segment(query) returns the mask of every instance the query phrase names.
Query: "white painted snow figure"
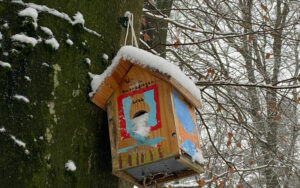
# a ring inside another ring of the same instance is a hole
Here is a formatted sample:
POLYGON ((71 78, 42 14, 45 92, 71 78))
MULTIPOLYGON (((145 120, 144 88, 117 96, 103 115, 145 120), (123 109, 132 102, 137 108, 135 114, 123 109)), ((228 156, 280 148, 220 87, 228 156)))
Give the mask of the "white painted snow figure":
POLYGON ((141 115, 132 119, 131 120, 131 121, 133 125, 132 129, 133 131, 134 132, 139 135, 143 137, 148 137, 150 130, 150 128, 147 123, 148 121, 148 113, 145 113, 141 115))
POLYGON ((71 160, 68 160, 66 164, 65 162, 65 169, 68 171, 76 171, 76 167, 75 163, 71 160))
POLYGON ((204 159, 202 153, 200 149, 196 148, 196 151, 192 157, 192 161, 194 162, 198 162, 199 164, 203 164, 204 163, 204 159))
POLYGON ((21 101, 26 102, 24 103, 29 103, 30 102, 28 98, 24 96, 16 94, 13 96, 13 98, 18 100, 21 101))
POLYGON ((36 39, 32 37, 26 36, 25 34, 21 33, 20 34, 16 34, 11 37, 12 41, 15 41, 23 43, 30 44, 34 47, 37 43, 38 42, 37 39, 36 39))

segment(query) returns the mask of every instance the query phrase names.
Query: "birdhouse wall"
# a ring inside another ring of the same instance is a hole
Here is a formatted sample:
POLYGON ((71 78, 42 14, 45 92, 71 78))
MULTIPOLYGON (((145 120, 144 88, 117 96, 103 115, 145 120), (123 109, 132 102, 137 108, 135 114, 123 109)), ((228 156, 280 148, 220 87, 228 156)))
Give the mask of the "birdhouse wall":
POLYGON ((179 154, 178 141, 176 135, 172 96, 172 86, 168 83, 153 75, 148 70, 134 64, 123 79, 121 83, 110 98, 107 105, 109 128, 111 142, 112 162, 114 172, 142 165, 168 158, 179 154))
POLYGON ((191 157, 195 154, 196 150, 200 150, 201 148, 200 147, 198 133, 198 129, 196 121, 195 113, 195 109, 190 103, 186 101, 182 94, 181 94, 174 88, 173 87, 172 93, 173 111, 175 120, 175 124, 178 134, 178 144, 180 148, 181 152, 181 153, 189 155, 191 157))

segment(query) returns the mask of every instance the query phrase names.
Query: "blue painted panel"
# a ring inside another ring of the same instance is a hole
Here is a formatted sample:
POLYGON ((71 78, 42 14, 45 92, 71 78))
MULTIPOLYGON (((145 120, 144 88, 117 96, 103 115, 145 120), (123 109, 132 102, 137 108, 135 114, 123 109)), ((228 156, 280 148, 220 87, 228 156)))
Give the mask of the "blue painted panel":
POLYGON ((154 89, 150 90, 144 93, 144 99, 145 103, 147 103, 149 105, 150 109, 148 116, 148 126, 150 126, 151 127, 156 125, 157 124, 156 115, 157 111, 156 113, 156 103, 154 99, 154 90, 152 90, 154 89))
POLYGON ((185 130, 186 131, 191 134, 193 134, 193 130, 195 129, 195 125, 193 120, 192 119, 191 115, 188 109, 188 106, 181 101, 178 97, 178 95, 174 89, 173 91, 173 98, 174 106, 176 113, 176 115, 179 120, 179 121, 183 126, 185 130))
POLYGON ((182 141, 181 148, 191 156, 192 156, 194 155, 196 150, 195 145, 194 143, 187 139, 183 142, 182 141))
POLYGON ((130 110, 132 101, 130 97, 129 96, 127 97, 122 99, 122 103, 123 107, 125 120, 126 124, 126 129, 127 133, 128 133, 132 132, 132 128, 133 126, 130 119, 130 110))

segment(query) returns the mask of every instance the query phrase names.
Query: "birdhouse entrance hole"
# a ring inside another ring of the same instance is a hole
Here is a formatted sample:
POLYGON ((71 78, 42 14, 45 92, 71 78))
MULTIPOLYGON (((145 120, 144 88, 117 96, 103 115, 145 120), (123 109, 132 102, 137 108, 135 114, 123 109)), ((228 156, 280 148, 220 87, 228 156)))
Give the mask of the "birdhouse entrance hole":
POLYGON ((136 112, 133 117, 134 118, 138 117, 148 112, 145 111, 143 110, 140 111, 136 112))

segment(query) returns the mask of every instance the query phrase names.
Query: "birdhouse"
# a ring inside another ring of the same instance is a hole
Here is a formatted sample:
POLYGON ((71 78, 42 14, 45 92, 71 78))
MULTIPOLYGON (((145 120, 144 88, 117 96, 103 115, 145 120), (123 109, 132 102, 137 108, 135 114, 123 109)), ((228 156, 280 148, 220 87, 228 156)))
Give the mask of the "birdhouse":
POLYGON ((146 186, 169 181, 205 172, 203 166, 203 159, 199 142, 198 133, 198 129, 195 116, 195 108, 201 108, 200 95, 199 90, 189 78, 176 66, 168 62, 162 58, 140 49, 130 46, 124 46, 120 50, 112 63, 103 74, 97 76, 93 75, 92 87, 95 91, 90 94, 92 101, 101 108, 107 111, 111 149, 112 161, 112 170, 115 175, 139 186, 146 186))

